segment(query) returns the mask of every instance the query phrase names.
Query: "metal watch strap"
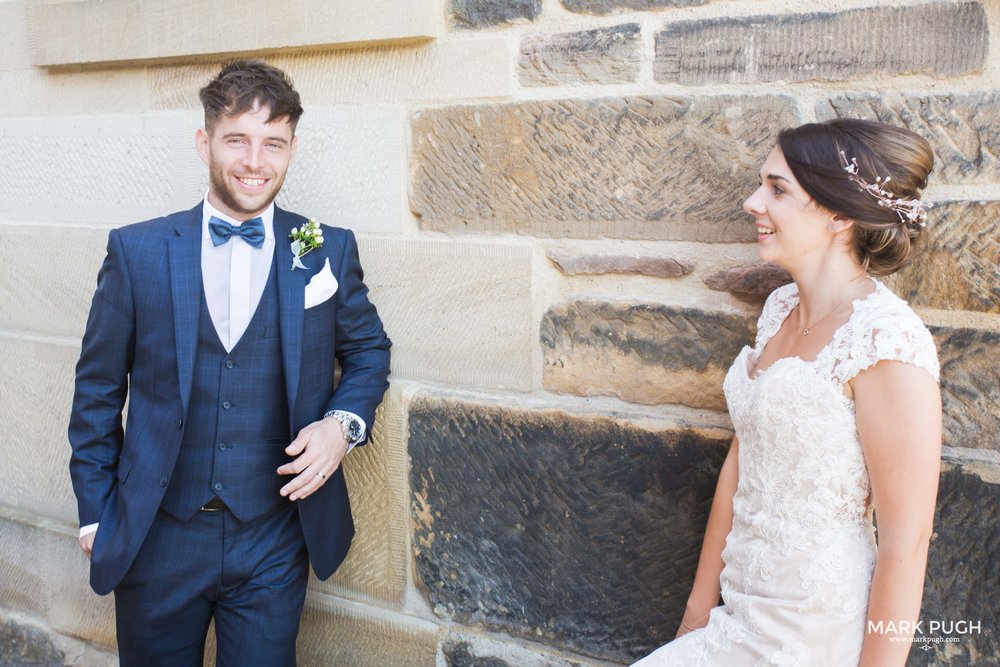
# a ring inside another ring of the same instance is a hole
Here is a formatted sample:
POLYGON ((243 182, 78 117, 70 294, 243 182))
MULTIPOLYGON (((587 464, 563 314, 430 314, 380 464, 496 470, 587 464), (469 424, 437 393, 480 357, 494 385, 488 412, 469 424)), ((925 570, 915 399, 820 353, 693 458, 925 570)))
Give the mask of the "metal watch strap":
POLYGON ((337 410, 332 410, 324 414, 324 418, 332 417, 338 420, 342 426, 345 439, 350 445, 355 444, 360 441, 362 436, 360 421, 352 415, 343 411, 337 410))

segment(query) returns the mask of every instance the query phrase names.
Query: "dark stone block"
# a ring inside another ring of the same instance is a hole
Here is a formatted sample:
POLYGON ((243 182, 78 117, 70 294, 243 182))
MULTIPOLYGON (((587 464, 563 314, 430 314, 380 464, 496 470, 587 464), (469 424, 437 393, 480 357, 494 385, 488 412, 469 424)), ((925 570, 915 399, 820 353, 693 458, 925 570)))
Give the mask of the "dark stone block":
POLYGON ((481 28, 504 24, 520 19, 534 20, 540 15, 542 8, 542 0, 451 0, 451 10, 456 24, 464 27, 481 28))
POLYGON ((792 282, 792 277, 786 270, 774 264, 762 262, 755 262, 721 271, 706 278, 703 282, 711 289, 719 291, 728 291, 737 298, 748 303, 762 305, 773 290, 788 283, 792 282))
MULTIPOLYGON (((651 430, 610 418, 573 416, 556 410, 530 412, 421 396, 410 407, 409 436, 417 569, 438 615, 463 623, 476 624, 595 656, 618 660, 644 655, 676 631, 692 581, 716 479, 731 438, 725 431, 685 429, 651 430)), ((455 647, 456 661, 465 654, 455 647)))
POLYGON ((605 15, 617 10, 652 10, 676 7, 686 7, 706 4, 712 0, 561 0, 562 4, 567 10, 578 13, 605 15))
POLYGON ((547 257, 555 263, 564 274, 573 276, 578 275, 622 274, 643 275, 664 278, 680 278, 692 272, 694 268, 692 262, 665 257, 621 255, 611 254, 578 254, 568 251, 552 248, 547 251, 547 257))
POLYGON ((753 322, 747 318, 726 314, 658 304, 621 304, 587 301, 577 301, 552 306, 543 317, 540 334, 544 357, 544 385, 549 390, 579 395, 612 395, 627 401, 646 404, 678 403, 694 407, 726 410, 722 387, 725 374, 742 347, 753 342, 753 322))
POLYGON ((656 81, 695 84, 767 81, 845 80, 916 73, 947 77, 981 71, 986 61, 989 39, 988 17, 982 5, 974 2, 944 2, 901 7, 882 6, 837 12, 695 20, 671 24, 656 35, 654 74, 656 81))
POLYGON ((447 667, 516 667, 504 660, 492 656, 480 657, 474 654, 469 642, 446 642, 442 647, 442 651, 444 655, 447 667))
POLYGON ((60 667, 64 664, 64 654, 56 649, 51 640, 42 629, 18 624, 10 620, 0 621, 0 665, 60 667))
POLYGON ((930 643, 931 651, 919 650, 920 644, 915 644, 908 664, 914 667, 964 667, 970 665, 1000 665, 1000 512, 1000 464, 980 462, 951 463, 943 465, 935 522, 935 532, 930 546, 922 612, 924 637, 958 637, 958 643, 930 643), (943 626, 937 632, 931 633, 930 621, 949 623, 960 621, 980 622, 980 632, 958 634, 959 626, 943 626))
POLYGON ((552 35, 542 34, 527 36, 521 43, 519 63, 521 84, 528 86, 545 86, 577 83, 598 84, 623 83, 635 80, 640 70, 642 55, 640 27, 637 23, 628 24, 577 32, 552 35))
POLYGON ((968 328, 954 328, 930 326, 938 348, 941 367, 941 388, 943 408, 944 444, 955 447, 991 449, 1000 452, 1000 332, 968 328))

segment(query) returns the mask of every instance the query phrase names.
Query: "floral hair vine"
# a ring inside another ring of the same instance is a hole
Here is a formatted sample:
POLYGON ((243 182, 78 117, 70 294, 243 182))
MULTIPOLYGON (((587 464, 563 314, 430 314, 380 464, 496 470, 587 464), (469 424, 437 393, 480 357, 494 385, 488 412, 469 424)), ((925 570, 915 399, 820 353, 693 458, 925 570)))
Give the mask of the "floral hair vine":
POLYGON ((850 179, 856 183, 861 190, 876 198, 879 206, 894 210, 904 224, 912 224, 922 228, 926 225, 927 210, 933 205, 918 198, 909 199, 896 197, 893 193, 885 188, 891 177, 877 177, 873 183, 865 180, 858 175, 859 168, 856 158, 848 159, 844 151, 840 151, 844 166, 844 170, 850 174, 850 179))

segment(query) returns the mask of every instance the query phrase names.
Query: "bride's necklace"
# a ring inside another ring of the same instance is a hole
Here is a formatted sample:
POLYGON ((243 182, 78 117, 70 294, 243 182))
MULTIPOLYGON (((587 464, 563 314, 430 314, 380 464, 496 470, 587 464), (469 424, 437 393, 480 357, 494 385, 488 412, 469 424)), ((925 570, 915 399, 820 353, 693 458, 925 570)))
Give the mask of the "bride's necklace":
MULTIPOLYGON (((818 320, 804 327, 800 332, 802 336, 808 336, 813 329, 827 319, 852 297, 853 293, 849 293, 848 296, 837 303, 832 310, 818 320)), ((861 278, 861 277, 851 280, 852 284, 861 278)))

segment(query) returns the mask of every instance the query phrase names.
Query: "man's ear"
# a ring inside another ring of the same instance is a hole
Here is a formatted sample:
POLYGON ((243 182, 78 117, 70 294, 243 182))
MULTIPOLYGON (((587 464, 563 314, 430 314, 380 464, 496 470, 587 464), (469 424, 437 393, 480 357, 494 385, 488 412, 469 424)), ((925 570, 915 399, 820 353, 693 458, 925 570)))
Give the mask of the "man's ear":
POLYGON ((196 149, 202 161, 206 166, 210 166, 210 145, 209 147, 210 138, 206 130, 199 128, 196 132, 195 141, 196 145, 196 149))
POLYGON ((298 143, 298 139, 297 135, 293 135, 291 143, 291 147, 290 163, 292 159, 293 160, 296 154, 297 150, 298 143))

